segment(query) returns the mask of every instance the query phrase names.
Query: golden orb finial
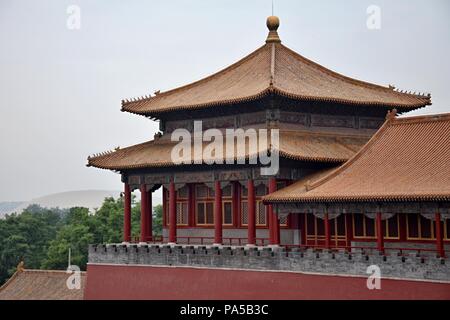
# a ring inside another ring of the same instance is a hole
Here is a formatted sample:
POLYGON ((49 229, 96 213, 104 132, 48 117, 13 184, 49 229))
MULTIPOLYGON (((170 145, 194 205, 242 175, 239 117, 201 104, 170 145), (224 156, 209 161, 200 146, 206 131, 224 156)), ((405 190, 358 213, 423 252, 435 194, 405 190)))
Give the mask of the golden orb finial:
POLYGON ((266 43, 280 43, 281 41, 278 35, 277 31, 279 27, 280 23, 280 19, 276 16, 269 16, 267 19, 266 24, 269 30, 269 32, 268 36, 266 40, 266 43))
POLYGON ((277 31, 278 28, 280 24, 280 21, 278 17, 276 16, 269 16, 267 19, 266 24, 270 32, 271 31, 277 31))

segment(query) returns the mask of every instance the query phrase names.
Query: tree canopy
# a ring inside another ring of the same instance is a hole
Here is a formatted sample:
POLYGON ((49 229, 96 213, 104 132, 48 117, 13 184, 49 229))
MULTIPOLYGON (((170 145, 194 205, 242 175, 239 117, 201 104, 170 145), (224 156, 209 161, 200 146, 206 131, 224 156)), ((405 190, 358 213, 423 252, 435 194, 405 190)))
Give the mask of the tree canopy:
MULTIPOLYGON (((71 264, 79 266, 81 270, 85 270, 88 258, 88 244, 117 243, 123 242, 123 199, 105 198, 101 207, 91 214, 87 208, 75 207, 67 210, 55 209, 45 209, 35 205, 29 207, 20 214, 11 214, 0 220, 0 285, 4 283, 15 271, 19 262, 23 260, 27 269, 48 269, 65 270, 68 265, 69 247, 71 252, 71 264)), ((133 197, 132 216, 132 237, 138 237, 140 232, 140 202, 135 202, 133 197)), ((153 235, 162 235, 162 205, 153 207, 153 235)))

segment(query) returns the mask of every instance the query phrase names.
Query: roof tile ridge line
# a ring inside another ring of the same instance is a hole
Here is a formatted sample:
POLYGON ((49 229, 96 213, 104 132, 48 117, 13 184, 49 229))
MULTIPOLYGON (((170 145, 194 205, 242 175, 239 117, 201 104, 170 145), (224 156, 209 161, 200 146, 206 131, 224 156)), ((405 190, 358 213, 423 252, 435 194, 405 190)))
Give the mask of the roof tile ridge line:
POLYGON ((188 84, 184 85, 159 93, 158 95, 152 96, 148 98, 135 100, 135 101, 123 101, 122 106, 135 103, 135 102, 139 102, 151 100, 155 98, 159 98, 168 94, 184 89, 191 87, 198 84, 209 80, 214 77, 218 75, 229 71, 241 65, 256 55, 265 48, 267 47, 267 44, 264 44, 252 52, 248 54, 236 62, 210 75, 188 84))
POLYGON ((23 270, 16 270, 12 276, 1 286, 0 287, 0 293, 8 287, 13 281, 16 278, 22 273, 25 271, 23 270))
POLYGON ((274 84, 275 80, 275 70, 276 52, 275 43, 272 43, 271 50, 271 62, 270 71, 271 73, 270 86, 271 88, 274 84))
MULTIPOLYGON (((275 86, 273 88, 274 92, 286 97, 293 99, 297 99, 313 101, 332 102, 351 105, 378 106, 386 107, 386 106, 398 108, 415 109, 421 108, 427 105, 431 105, 430 100, 424 101, 420 103, 413 103, 409 104, 403 103, 391 103, 385 102, 385 103, 373 101, 361 101, 345 99, 333 97, 322 97, 301 95, 288 92, 275 86)), ((404 110, 401 112, 411 111, 413 110, 404 110)))
POLYGON ((385 122, 380 128, 362 148, 352 156, 352 157, 339 167, 337 168, 328 175, 312 183, 309 187, 309 191, 314 189, 322 185, 339 174, 345 170, 364 154, 386 131, 390 127, 391 123, 396 121, 396 118, 392 117, 388 117, 385 122))
POLYGON ((298 59, 300 59, 310 65, 316 66, 325 72, 331 75, 336 76, 344 80, 352 82, 358 85, 362 85, 368 87, 372 87, 380 89, 384 89, 384 90, 397 93, 401 95, 407 95, 412 96, 417 98, 420 97, 429 99, 431 97, 423 96, 419 96, 412 94, 398 92, 394 90, 388 86, 386 87, 382 85, 376 84, 346 76, 342 74, 328 68, 303 56, 295 51, 282 44, 280 44, 283 48, 287 50, 291 53, 298 59))
MULTIPOLYGON (((40 269, 23 269, 22 272, 27 273, 38 273, 45 274, 43 273, 61 274, 65 274, 68 272, 65 270, 58 270, 40 269)), ((86 271, 80 271, 81 274, 86 273, 86 271)))
POLYGON ((443 121, 450 120, 450 112, 446 112, 442 113, 431 114, 419 115, 409 116, 398 118, 397 117, 396 121, 395 125, 398 125, 406 123, 417 123, 424 122, 439 121, 443 121))

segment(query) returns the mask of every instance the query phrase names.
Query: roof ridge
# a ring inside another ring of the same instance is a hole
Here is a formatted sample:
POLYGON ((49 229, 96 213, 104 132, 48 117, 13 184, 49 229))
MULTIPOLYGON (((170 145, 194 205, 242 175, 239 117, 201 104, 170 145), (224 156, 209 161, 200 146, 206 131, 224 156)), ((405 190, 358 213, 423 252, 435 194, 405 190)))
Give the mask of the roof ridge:
POLYGON ((424 115, 410 116, 398 118, 395 118, 395 122, 391 125, 395 125, 407 123, 419 123, 428 122, 441 121, 445 121, 450 120, 450 113, 440 113, 436 114, 430 114, 424 115))
POLYGON ((276 43, 272 43, 271 50, 271 70, 270 68, 271 75, 270 86, 271 88, 274 84, 275 80, 275 70, 276 70, 275 66, 276 56, 276 52, 275 47, 276 43))
POLYGON ((165 95, 170 94, 176 92, 180 90, 186 89, 207 81, 216 76, 220 74, 228 72, 238 67, 255 56, 263 50, 268 48, 270 44, 264 44, 241 59, 234 63, 218 71, 198 80, 185 85, 180 86, 157 94, 157 95, 144 98, 142 97, 131 101, 127 100, 122 100, 122 111, 129 111, 123 107, 132 103, 152 100, 152 99, 164 97, 165 95))
POLYGON ((357 85, 363 86, 367 88, 380 89, 391 92, 394 92, 400 95, 406 95, 411 96, 416 98, 420 97, 429 99, 431 95, 427 96, 423 95, 417 95, 409 93, 396 91, 394 87, 390 86, 385 87, 381 85, 372 83, 347 76, 337 72, 318 63, 307 58, 295 51, 284 45, 280 43, 280 46, 285 49, 290 53, 296 58, 312 66, 317 67, 326 73, 357 85))
MULTIPOLYGON (((21 272, 28 273, 56 273, 65 274, 68 272, 65 270, 55 270, 37 269, 25 269, 21 272)), ((85 271, 80 271, 81 274, 85 274, 87 272, 85 271)))

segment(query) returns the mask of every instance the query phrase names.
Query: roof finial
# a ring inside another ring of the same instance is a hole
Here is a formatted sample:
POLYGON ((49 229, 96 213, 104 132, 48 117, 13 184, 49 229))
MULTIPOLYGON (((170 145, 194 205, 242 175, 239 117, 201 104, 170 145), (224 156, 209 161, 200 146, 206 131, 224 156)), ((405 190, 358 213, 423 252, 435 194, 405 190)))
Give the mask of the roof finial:
POLYGON ((388 111, 386 116, 386 120, 389 121, 395 119, 397 114, 397 109, 393 108, 395 109, 389 110, 388 111))
POLYGON ((272 15, 267 18, 266 24, 269 30, 269 32, 268 36, 266 40, 266 43, 280 43, 281 41, 278 35, 277 31, 279 27, 280 23, 280 21, 278 17, 272 15))
POLYGON ((20 272, 24 271, 25 267, 24 266, 24 262, 22 259, 17 266, 17 272, 20 272))

